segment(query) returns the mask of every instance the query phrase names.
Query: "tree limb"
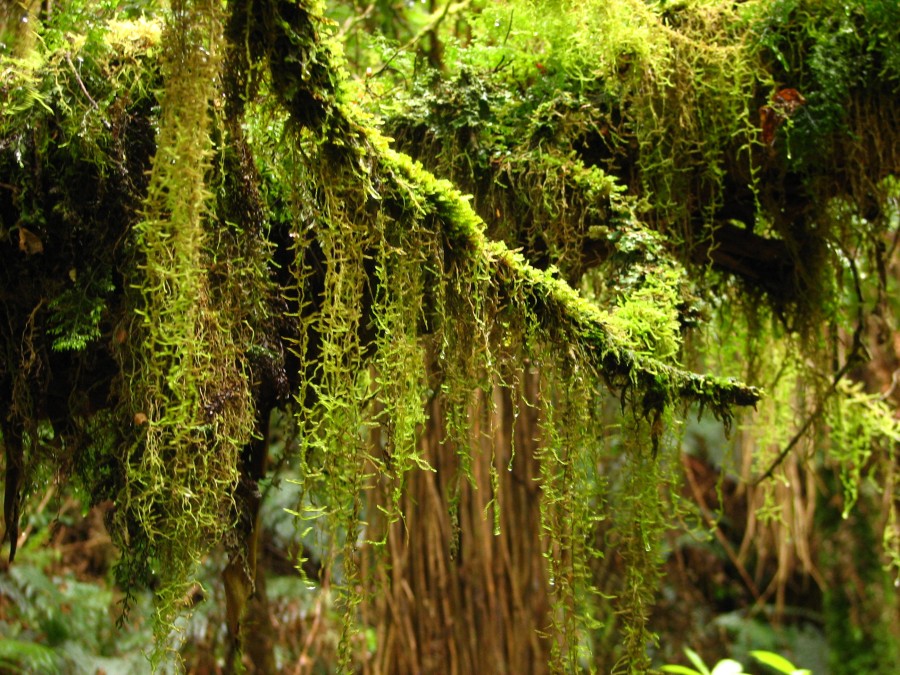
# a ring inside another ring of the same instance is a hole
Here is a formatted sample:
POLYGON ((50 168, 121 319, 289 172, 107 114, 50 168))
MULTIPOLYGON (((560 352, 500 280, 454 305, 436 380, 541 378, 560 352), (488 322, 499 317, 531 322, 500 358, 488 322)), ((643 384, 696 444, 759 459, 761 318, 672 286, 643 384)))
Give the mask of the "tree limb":
POLYGON ((355 111, 341 100, 342 65, 332 52, 331 43, 319 33, 316 17, 306 4, 269 0, 255 16, 235 14, 237 19, 251 22, 241 32, 265 35, 267 41, 251 45, 257 59, 268 60, 274 91, 295 124, 313 130, 330 149, 330 162, 342 156, 348 165, 369 167, 382 175, 369 178, 399 191, 413 191, 417 199, 426 201, 419 207, 438 215, 444 236, 459 243, 469 254, 490 261, 496 284, 520 287, 540 323, 579 343, 593 358, 596 367, 611 386, 624 390, 630 389, 643 393, 641 405, 647 414, 678 402, 695 402, 708 407, 727 422, 731 405, 754 405, 762 395, 761 390, 730 379, 702 376, 638 354, 611 332, 602 312, 560 279, 529 265, 522 255, 509 249, 504 243, 487 240, 484 224, 466 198, 447 181, 440 180, 413 162, 408 156, 392 150, 383 136, 359 120, 355 111), (301 78, 296 63, 308 64, 301 78), (262 22, 262 28, 253 26, 253 21, 262 22))

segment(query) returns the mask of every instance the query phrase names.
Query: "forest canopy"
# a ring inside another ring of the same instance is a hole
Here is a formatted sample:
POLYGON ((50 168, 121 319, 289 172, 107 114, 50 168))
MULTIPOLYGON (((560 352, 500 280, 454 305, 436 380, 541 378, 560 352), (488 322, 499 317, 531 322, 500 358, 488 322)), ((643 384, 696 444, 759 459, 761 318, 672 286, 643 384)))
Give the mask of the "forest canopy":
POLYGON ((53 484, 106 511, 105 525, 118 551, 113 569, 127 609, 144 588, 154 593, 155 667, 174 655, 176 618, 189 611, 201 561, 224 550, 222 577, 232 658, 251 647, 245 616, 260 592, 262 502, 279 471, 296 484, 295 531, 315 535, 315 582, 334 595, 341 614, 336 667, 391 672, 515 671, 516 658, 557 671, 645 672, 660 663, 654 610, 679 551, 673 531, 713 538, 749 605, 783 611, 798 577, 817 587, 815 604, 835 662, 875 639, 868 672, 887 672, 896 649, 900 550, 897 491, 897 247, 900 224, 900 8, 895 0, 634 0, 371 3, 69 0, 55 3, 7 2, 0 8, 0 432, 3 444, 4 528, 12 564, 32 508, 53 484), (465 635, 465 622, 490 626, 492 611, 507 618, 492 637, 465 635), (700 430, 712 419, 733 436, 712 449, 700 430), (742 504, 743 523, 725 528, 726 493, 742 504), (369 627, 377 638, 363 650, 357 636, 369 627), (275 452, 272 440, 284 436, 292 449, 275 452), (698 488, 699 466, 714 478, 698 488), (835 629, 852 614, 855 630, 835 629))

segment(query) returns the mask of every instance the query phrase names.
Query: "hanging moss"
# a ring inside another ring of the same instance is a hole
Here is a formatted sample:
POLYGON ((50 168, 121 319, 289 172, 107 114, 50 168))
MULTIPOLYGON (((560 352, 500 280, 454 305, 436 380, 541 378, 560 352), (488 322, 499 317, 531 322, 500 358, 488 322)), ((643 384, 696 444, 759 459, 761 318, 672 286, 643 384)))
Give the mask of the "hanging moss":
POLYGON ((234 342, 241 315, 226 313, 213 302, 207 269, 217 261, 207 247, 212 192, 208 182, 212 172, 212 108, 216 103, 222 48, 222 20, 217 3, 175 3, 163 37, 162 75, 165 85, 156 153, 140 221, 134 228, 134 273, 126 277, 134 314, 116 329, 123 333, 120 359, 126 376, 120 411, 134 430, 134 439, 124 462, 124 481, 118 497, 113 533, 124 552, 118 567, 120 580, 128 586, 152 575, 159 579, 156 632, 158 650, 166 645, 172 621, 182 607, 187 588, 203 554, 233 526, 233 494, 238 481, 239 449, 250 441, 254 414, 241 351, 234 342))
MULTIPOLYGON (((365 486, 363 468, 371 461, 401 487, 404 473, 418 465, 410 431, 423 421, 420 410, 426 380, 422 348, 413 346, 420 329, 437 334, 438 364, 450 403, 448 425, 457 442, 465 438, 466 411, 472 396, 510 356, 515 357, 528 343, 535 351, 556 344, 581 351, 589 372, 600 372, 612 387, 635 392, 633 399, 640 413, 656 421, 663 409, 680 401, 700 400, 725 417, 733 404, 752 404, 760 393, 739 383, 705 379, 635 353, 633 340, 551 272, 538 271, 504 245, 486 240, 483 224, 466 200, 446 182, 438 181, 406 157, 391 150, 381 135, 361 124, 339 97, 324 102, 325 116, 313 118, 290 112, 313 95, 273 78, 273 83, 289 114, 287 124, 298 149, 284 169, 294 185, 316 187, 310 191, 300 187, 296 213, 308 224, 295 234, 294 275, 300 305, 309 308, 296 350, 306 354, 314 343, 319 357, 307 386, 313 396, 303 399, 299 422, 307 428, 305 488, 308 516, 324 516, 334 562, 341 560, 341 587, 346 617, 342 663, 348 663, 353 609, 360 600, 354 587, 357 571, 352 544, 362 531, 360 493, 365 486), (377 350, 374 395, 390 413, 382 458, 369 458, 363 430, 375 421, 360 401, 367 401, 373 383, 364 364, 371 345, 377 350), (311 250, 324 271, 323 287, 310 288, 306 266, 311 250), (504 328, 501 343, 495 330, 498 321, 504 328), (425 269, 430 283, 426 288, 420 272, 425 269)), ((577 544, 585 535, 551 534, 561 558, 555 560, 561 589, 573 569, 581 581, 560 591, 560 629, 567 636, 557 655, 560 664, 579 652, 578 619, 585 620, 589 611, 565 612, 577 589, 587 589, 585 554, 577 544)), ((269 35, 274 44, 296 44, 305 56, 268 52, 270 69, 295 58, 314 63, 330 50, 326 40, 297 32, 282 39, 269 35)), ((552 518, 590 528, 591 516, 571 514, 574 503, 585 503, 573 494, 569 475, 552 518)), ((637 635, 643 635, 644 612, 638 611, 632 624, 637 635)), ((558 452, 572 454, 578 442, 569 438, 558 452)), ((461 473, 466 476, 466 443, 462 441, 461 473)), ((284 29, 293 26, 276 18, 266 24, 284 29)), ((253 25, 240 29, 240 34, 255 34, 253 25)), ((337 93, 342 86, 329 79, 329 86, 337 93)), ((569 463, 558 454, 560 472, 569 463)), ((581 463, 585 459, 573 453, 570 461, 581 463)))
POLYGON ((597 469, 609 451, 603 436, 596 431, 599 420, 596 416, 598 391, 592 388, 591 373, 581 364, 560 359, 558 376, 547 374, 542 385, 542 395, 550 405, 544 405, 545 422, 539 455, 541 470, 541 526, 548 542, 546 550, 552 605, 547 635, 551 642, 551 667, 560 672, 573 672, 589 656, 592 633, 605 623, 601 591, 595 588, 591 572, 594 563, 606 554, 594 544, 592 534, 598 523, 609 517, 607 477, 598 475, 597 469))
MULTIPOLYGON (((234 10, 227 33, 236 46, 228 75, 235 87, 228 102, 221 99, 223 37, 218 6, 176 4, 160 39, 149 22, 118 23, 81 45, 95 70, 73 70, 64 56, 48 65, 46 86, 31 70, 22 70, 24 95, 6 105, 17 120, 29 105, 43 120, 60 101, 45 90, 63 73, 82 108, 66 110, 61 120, 73 143, 55 146, 45 125, 35 137, 12 131, 10 168, 24 150, 35 157, 77 146, 87 176, 101 176, 93 194, 115 187, 122 222, 107 241, 91 210, 63 201, 55 211, 23 172, 15 204, 24 255, 8 268, 24 278, 36 277, 39 255, 54 255, 53 302, 22 299, 20 318, 31 337, 45 321, 52 340, 9 354, 4 372, 26 375, 56 347, 77 360, 103 360, 105 374, 120 373, 84 411, 47 409, 49 387, 28 390, 20 378, 12 385, 21 418, 48 414, 75 452, 76 471, 96 499, 115 498, 113 533, 123 550, 118 579, 129 588, 154 580, 158 585, 158 640, 161 648, 199 557, 234 528, 242 449, 251 439, 265 368, 285 368, 286 359, 269 334, 279 332, 301 364, 291 377, 298 404, 308 501, 325 513, 335 562, 340 562, 348 618, 356 602, 354 545, 361 526, 361 496, 370 463, 396 483, 393 518, 406 472, 424 467, 414 443, 430 378, 422 335, 430 335, 458 440, 465 436, 466 408, 475 392, 531 350, 571 343, 613 386, 642 393, 632 400, 649 416, 681 399, 698 398, 725 416, 733 404, 752 404, 759 392, 742 385, 705 379, 634 353, 631 339, 551 272, 530 268, 523 256, 485 238, 483 222, 459 193, 393 150, 342 101, 340 73, 331 42, 314 28, 321 21, 310 8, 281 2, 234 10), (271 194, 234 177, 253 174, 242 152, 266 153, 274 131, 248 130, 247 147, 223 106, 239 116, 265 87, 275 93, 282 109, 256 110, 286 132, 271 194), (54 236, 48 213, 66 223, 67 242, 87 233, 99 238, 95 273, 84 271, 54 236), (388 429, 383 457, 372 456, 363 430, 379 422, 388 429), (282 302, 294 319, 278 325, 269 314, 282 302), (162 83, 158 122, 152 115, 152 87, 162 83), (285 271, 268 270, 265 259, 281 255, 285 271), (133 224, 126 248, 108 245, 121 240, 127 224, 133 224), (153 145, 156 149, 147 182, 141 177, 153 145), (271 80, 259 75, 256 60, 269 64, 271 80), (263 220, 288 219, 267 233, 263 220), (78 118, 90 120, 89 132, 74 125, 78 118), (383 412, 359 403, 377 399, 383 412), (158 52, 161 70, 148 66, 158 52)), ((596 170, 584 169, 573 183, 604 199, 617 188, 596 170)), ((37 453, 33 461, 11 456, 7 468, 32 476, 36 464, 53 458, 37 453)), ((34 429, 23 436, 25 445, 39 451, 34 429)), ((17 346, 22 333, 19 326, 6 342, 17 346)), ((14 449, 15 424, 3 433, 14 449)))
MULTIPOLYGON (((431 398, 444 406, 448 449, 458 453, 458 475, 448 483, 451 509, 473 476, 471 405, 497 385, 516 390, 525 361, 542 372, 541 512, 554 605, 547 631, 558 670, 579 668, 604 619, 625 637, 619 669, 646 667, 647 619, 656 583, 672 451, 665 441, 671 418, 695 402, 729 424, 735 407, 756 405, 763 392, 733 379, 693 374, 684 340, 707 281, 741 299, 706 263, 753 281, 755 256, 773 260, 767 289, 774 314, 841 293, 823 281, 826 260, 843 262, 842 203, 856 212, 886 188, 851 171, 846 192, 833 185, 822 193, 843 198, 821 207, 810 200, 825 179, 810 160, 810 147, 847 126, 864 134, 840 141, 857 154, 894 137, 880 111, 893 109, 844 72, 825 73, 826 56, 871 58, 862 77, 894 81, 894 54, 880 42, 826 41, 827 30, 797 2, 788 13, 756 1, 745 8, 701 3, 558 3, 545 33, 534 35, 545 8, 530 7, 510 25, 508 42, 488 24, 456 73, 415 100, 385 107, 396 146, 357 105, 336 44, 318 4, 280 1, 220 3, 174 2, 163 27, 149 20, 118 21, 100 12, 100 28, 83 38, 58 27, 32 61, 3 60, 11 74, 1 122, 4 304, 2 382, 5 399, 6 525, 14 540, 20 502, 55 467, 77 476, 94 500, 115 499, 112 531, 123 552, 117 575, 127 588, 157 583, 157 645, 163 649, 197 563, 211 546, 224 541, 249 572, 255 480, 248 461, 271 409, 293 398, 300 445, 301 518, 314 519, 327 553, 324 562, 343 611, 340 666, 350 668, 362 583, 359 541, 369 535, 366 493, 377 480, 391 493, 382 506, 387 524, 401 518, 405 487, 413 471, 433 471, 417 444, 431 398), (604 598, 591 575, 603 555, 595 539, 599 521, 610 516, 610 540, 626 569, 613 601, 604 598), (801 88, 808 107, 782 119, 767 148, 755 116, 782 84, 801 88), (802 48, 813 55, 810 75, 783 52, 800 22, 818 35, 802 48), (627 424, 615 434, 604 428, 600 412, 611 395, 619 401, 627 424), (822 129, 828 96, 844 98, 851 110, 822 129), (793 183, 801 185, 802 203, 780 210, 793 183), (427 169, 399 150, 416 148, 432 156, 427 169)), ((889 8, 876 3, 835 21, 891 27, 889 8)), ((501 527, 500 473, 492 460, 488 480, 493 528, 501 527)), ((848 487, 857 483, 865 452, 847 446, 848 487)), ((878 176, 897 169, 891 152, 879 158, 878 176)), ((508 16, 504 7, 485 9, 485 21, 508 16)))

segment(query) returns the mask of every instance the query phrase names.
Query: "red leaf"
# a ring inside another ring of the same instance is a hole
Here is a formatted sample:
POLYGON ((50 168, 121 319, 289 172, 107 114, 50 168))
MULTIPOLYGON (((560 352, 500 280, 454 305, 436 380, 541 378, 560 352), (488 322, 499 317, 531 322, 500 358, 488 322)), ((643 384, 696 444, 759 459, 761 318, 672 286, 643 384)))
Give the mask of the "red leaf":
POLYGON ((796 89, 790 88, 786 88, 780 90, 772 95, 772 104, 780 112, 787 116, 791 116, 800 107, 806 103, 805 98, 796 89))

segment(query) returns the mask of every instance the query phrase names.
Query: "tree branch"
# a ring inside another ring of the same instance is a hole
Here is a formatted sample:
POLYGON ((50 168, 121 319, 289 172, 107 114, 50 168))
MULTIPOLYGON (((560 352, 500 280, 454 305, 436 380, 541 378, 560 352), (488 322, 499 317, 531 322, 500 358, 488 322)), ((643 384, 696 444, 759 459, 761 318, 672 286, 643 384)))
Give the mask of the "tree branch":
POLYGON ((521 254, 508 248, 504 243, 487 239, 482 221, 473 211, 468 201, 447 181, 438 179, 417 165, 406 155, 385 148, 384 157, 391 165, 404 172, 403 181, 431 201, 436 212, 442 216, 445 232, 472 256, 490 261, 495 281, 502 286, 519 289, 543 328, 558 332, 581 345, 593 358, 595 366, 611 386, 618 389, 631 388, 644 393, 642 404, 647 411, 660 410, 669 404, 696 402, 711 409, 726 421, 730 418, 729 407, 755 405, 763 395, 762 390, 731 379, 700 375, 638 354, 612 332, 602 312, 563 280, 530 265, 521 254))
POLYGON ((383 136, 359 120, 353 109, 341 101, 342 67, 332 53, 331 43, 319 33, 315 17, 303 2, 299 6, 279 0, 269 0, 257 16, 235 16, 250 21, 246 34, 264 34, 267 41, 251 45, 256 57, 268 61, 275 92, 295 124, 313 130, 333 152, 332 161, 341 156, 352 166, 364 166, 382 175, 369 175, 370 180, 392 187, 398 193, 410 193, 423 211, 437 214, 444 236, 459 243, 468 254, 489 261, 497 285, 519 288, 542 327, 578 342, 593 358, 596 367, 611 386, 621 390, 633 390, 643 394, 641 405, 645 413, 658 412, 670 404, 696 402, 711 409, 727 423, 732 405, 754 405, 762 395, 761 390, 730 379, 702 376, 638 354, 611 332, 602 312, 559 278, 530 266, 522 255, 509 249, 505 244, 487 239, 484 224, 466 198, 447 181, 438 179, 407 156, 392 150, 383 136), (297 71, 296 63, 308 64, 302 78, 297 71), (261 22, 263 31, 251 24, 261 22))

